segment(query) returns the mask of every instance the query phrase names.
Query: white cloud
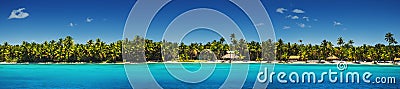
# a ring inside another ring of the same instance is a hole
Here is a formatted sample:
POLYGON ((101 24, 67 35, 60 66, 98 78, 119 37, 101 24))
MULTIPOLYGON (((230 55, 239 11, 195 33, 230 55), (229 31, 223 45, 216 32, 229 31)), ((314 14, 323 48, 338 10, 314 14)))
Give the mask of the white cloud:
POLYGON ((305 28, 307 26, 303 23, 299 23, 298 26, 302 28, 305 28))
POLYGON ((299 19, 299 17, 297 16, 292 16, 291 19, 299 19))
POLYGON ((90 23, 91 22, 94 20, 95 19, 93 19, 89 17, 87 17, 86 20, 86 22, 90 23))
POLYGON ((291 12, 296 13, 304 13, 306 12, 300 9, 295 9, 291 12))
POLYGON ((283 29, 290 29, 292 27, 288 26, 283 26, 282 30, 283 29))
POLYGON ((318 19, 314 19, 314 21, 318 21, 318 19))
POLYGON ((22 11, 26 9, 24 8, 19 8, 18 10, 14 10, 12 11, 10 17, 9 15, 8 19, 15 19, 13 18, 17 19, 21 19, 25 18, 29 16, 29 13, 25 12, 22 11))
POLYGON ((337 26, 344 25, 340 22, 335 21, 333 22, 334 24, 332 25, 337 26))
POLYGON ((304 16, 303 19, 306 19, 304 20, 309 21, 309 17, 304 16))
POLYGON ((283 13, 288 10, 284 8, 278 8, 277 7, 276 12, 281 13, 283 13))
POLYGON ((286 18, 291 18, 292 16, 293 15, 290 15, 286 16, 286 18))
POLYGON ((72 23, 69 23, 70 28, 71 27, 75 27, 77 24, 70 22, 72 23))

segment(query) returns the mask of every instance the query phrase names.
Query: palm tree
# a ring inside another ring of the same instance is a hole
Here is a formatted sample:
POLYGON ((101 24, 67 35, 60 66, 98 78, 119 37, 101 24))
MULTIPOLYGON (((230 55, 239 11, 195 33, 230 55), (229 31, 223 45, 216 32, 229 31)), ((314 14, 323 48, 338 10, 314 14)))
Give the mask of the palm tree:
POLYGON ((8 43, 9 42, 4 42, 3 45, 1 52, 2 53, 3 61, 7 61, 10 60, 10 51, 9 51, 11 47, 8 43))
POLYGON ((55 55, 56 45, 56 41, 52 40, 51 39, 49 46, 50 44, 49 50, 50 54, 48 55, 50 55, 49 59, 51 59, 48 61, 53 61, 51 60, 55 59, 55 55))
POLYGON ((302 44, 303 40, 299 40, 300 44, 302 44))
POLYGON ((222 36, 219 41, 221 45, 222 44, 226 41, 225 40, 222 36))
POLYGON ((353 46, 354 42, 353 40, 349 40, 349 41, 346 45, 345 43, 346 50, 345 54, 346 53, 345 55, 347 56, 348 61, 353 60, 355 61, 355 47, 353 46))
POLYGON ((353 40, 349 40, 348 44, 350 45, 354 44, 354 41, 353 40))
POLYGON ((389 55, 389 59, 393 59, 392 61, 394 64, 394 59, 393 56, 394 56, 393 52, 394 54, 392 44, 397 44, 398 43, 394 38, 393 36, 395 35, 389 32, 387 33, 386 33, 385 37, 385 41, 387 41, 389 45, 388 45, 389 47, 388 51, 389 51, 387 55, 389 55))
POLYGON ((85 49, 86 47, 84 54, 85 54, 84 61, 87 62, 92 62, 92 58, 93 59, 95 54, 93 53, 95 53, 94 50, 95 50, 94 47, 94 41, 92 40, 88 40, 86 43, 85 49))
POLYGON ((343 52, 343 44, 345 44, 345 43, 342 37, 339 37, 337 40, 337 44, 339 45, 338 50, 339 48, 337 55, 335 56, 337 56, 341 59, 339 60, 343 60, 344 57, 343 52))
MULTIPOLYGON (((224 40, 222 37, 223 40, 220 40, 217 48, 218 48, 217 57, 217 59, 221 59, 222 55, 224 55, 224 53, 228 50, 225 50, 224 45, 224 40)), ((197 46, 199 46, 198 44, 197 46)), ((229 51, 229 48, 228 49, 229 51)))
MULTIPOLYGON (((238 47, 237 44, 238 46, 238 40, 237 42, 235 34, 231 34, 230 36, 231 40, 230 49, 232 51, 236 51, 238 47)), ((232 59, 229 59, 229 63, 231 63, 232 59)))
POLYGON ((275 60, 275 55, 276 57, 275 52, 275 45, 273 41, 271 40, 273 39, 268 39, 267 41, 263 41, 261 44, 261 49, 262 47, 261 52, 262 50, 260 57, 261 55, 261 59, 259 59, 260 63, 262 60, 267 60, 265 61, 270 62, 274 60, 275 60))
POLYGON ((341 45, 345 44, 343 38, 341 37, 339 37, 337 41, 337 43, 339 46, 343 46, 341 45))
POLYGON ((248 48, 250 52, 249 51, 250 56, 250 60, 256 60, 258 58, 257 54, 258 56, 257 51, 257 45, 258 43, 254 41, 252 41, 246 45, 248 45, 248 48))
POLYGON ((284 48, 284 43, 282 39, 279 39, 277 43, 276 44, 276 56, 278 57, 275 57, 279 60, 282 60, 282 56, 284 53, 283 46, 284 48))
POLYGON ((326 40, 324 40, 321 42, 321 46, 322 54, 320 59, 319 57, 319 62, 321 62, 321 59, 326 60, 327 56, 328 58, 330 53, 329 49, 330 47, 328 46, 332 46, 328 44, 331 43, 326 40))
POLYGON ((385 41, 387 41, 389 45, 395 44, 399 43, 392 37, 395 35, 389 32, 387 33, 386 33, 385 37, 385 41))
POLYGON ((64 44, 66 51, 65 49, 66 53, 66 60, 67 62, 71 62, 70 58, 72 53, 73 53, 74 42, 72 37, 71 36, 67 36, 64 40, 63 43, 64 41, 63 45, 64 44))

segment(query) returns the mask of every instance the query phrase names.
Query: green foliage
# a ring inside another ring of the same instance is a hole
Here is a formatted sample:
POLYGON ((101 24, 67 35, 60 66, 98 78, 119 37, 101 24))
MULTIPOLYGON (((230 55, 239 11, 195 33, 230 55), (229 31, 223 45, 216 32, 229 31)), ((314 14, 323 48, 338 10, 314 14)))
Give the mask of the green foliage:
POLYGON ((33 42, 29 43, 24 41, 19 45, 11 45, 6 42, 0 45, 0 62, 80 62, 95 63, 106 62, 108 63, 123 62, 123 52, 134 58, 143 59, 146 61, 165 61, 169 60, 186 61, 199 60, 199 55, 203 50, 207 50, 214 54, 218 60, 229 51, 234 51, 235 54, 239 56, 238 60, 249 59, 252 61, 271 61, 275 59, 282 61, 288 61, 290 56, 300 56, 300 60, 325 60, 329 57, 335 56, 342 60, 351 61, 388 61, 400 56, 400 45, 393 45, 398 43, 390 32, 385 35, 385 39, 390 45, 378 44, 371 46, 365 44, 361 46, 353 46, 354 41, 350 40, 346 43, 342 37, 337 38, 337 47, 327 40, 323 40, 320 45, 303 44, 303 40, 299 40, 300 44, 287 42, 286 44, 281 38, 276 43, 271 40, 260 42, 253 41, 249 42, 243 39, 236 40, 234 33, 230 36, 231 44, 227 44, 225 39, 214 40, 205 44, 199 43, 193 43, 189 44, 168 42, 164 41, 157 42, 137 36, 130 40, 126 39, 107 44, 99 39, 93 40, 89 40, 84 44, 75 44, 74 39, 70 36, 56 40, 46 41, 40 44, 33 42), (136 54, 146 53, 145 57, 136 54), (124 49, 122 45, 126 45, 124 49))
POLYGON ((1 52, 0 57, 0 61, 11 62, 98 62, 113 62, 122 61, 121 51, 122 45, 122 41, 118 41, 110 44, 106 44, 99 39, 97 39, 95 43, 91 40, 88 41, 87 44, 75 44, 73 38, 69 36, 65 37, 67 38, 62 38, 57 41, 53 40, 49 41, 45 41, 44 43, 40 44, 34 42, 30 43, 23 41, 21 45, 10 45, 6 42, 2 45, 0 45, 0 50, 1 52))

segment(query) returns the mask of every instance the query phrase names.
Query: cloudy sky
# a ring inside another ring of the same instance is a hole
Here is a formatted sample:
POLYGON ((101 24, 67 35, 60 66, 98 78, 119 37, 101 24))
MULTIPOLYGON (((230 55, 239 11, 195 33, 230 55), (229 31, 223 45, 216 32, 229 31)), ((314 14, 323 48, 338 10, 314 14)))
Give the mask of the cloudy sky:
MULTIPOLYGON (((273 24, 276 34, 277 39, 281 38, 287 42, 296 42, 303 39, 303 43, 319 44, 322 40, 326 39, 335 43, 337 38, 341 36, 346 40, 354 40, 356 45, 368 44, 385 43, 384 38, 385 33, 390 32, 394 33, 396 38, 400 40, 400 19, 398 16, 400 13, 400 0, 262 0, 263 4, 266 8, 273 24)), ((14 44, 19 44, 23 41, 34 42, 41 42, 48 40, 56 39, 67 36, 71 36, 75 38, 75 42, 83 43, 90 39, 100 38, 107 42, 112 42, 122 39, 123 32, 126 19, 131 9, 135 2, 134 0, 0 0, 0 43, 7 42, 14 44)), ((193 38, 187 40, 191 42, 196 41, 201 42, 213 39, 219 39, 218 35, 214 33, 205 31, 199 31, 189 34, 188 38, 193 38)), ((216 3, 215 7, 224 7, 223 3, 216 3)), ((185 6, 187 4, 178 4, 177 9, 181 6, 185 6)), ((266 25, 263 23, 257 23, 256 26, 261 25, 266 25)), ((157 40, 157 35, 154 35, 154 40, 157 40)), ((235 9, 230 7, 225 7, 229 9, 235 9)))

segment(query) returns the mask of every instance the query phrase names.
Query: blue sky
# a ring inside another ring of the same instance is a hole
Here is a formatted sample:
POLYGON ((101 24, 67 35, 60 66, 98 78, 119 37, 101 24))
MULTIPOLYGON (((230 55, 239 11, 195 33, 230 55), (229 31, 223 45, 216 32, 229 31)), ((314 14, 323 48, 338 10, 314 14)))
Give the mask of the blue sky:
MULTIPOLYGON (((400 39, 400 19, 398 16, 400 13, 400 0, 262 0, 263 4, 266 8, 273 24, 277 40, 281 38, 286 42, 296 42, 301 39, 305 43, 319 44, 322 40, 326 39, 335 43, 337 38, 341 36, 347 41, 351 39, 354 40, 356 45, 368 44, 385 43, 384 38, 385 33, 390 32, 395 34, 395 38, 400 39)), ((73 37, 77 43, 83 43, 90 39, 102 38, 107 43, 122 39, 123 32, 126 19, 131 9, 135 2, 134 0, 0 0, 0 43, 7 42, 14 44, 19 44, 24 40, 30 42, 34 41, 40 43, 46 40, 58 39, 69 35, 73 37), (14 9, 17 13, 19 9, 24 13, 19 16, 10 16, 14 9)), ((188 42, 205 42, 214 39, 219 39, 218 34, 205 31, 198 31, 190 33, 184 40, 188 42)), ((176 6, 170 9, 177 9, 188 4, 177 4, 176 6)), ((224 3, 214 3, 216 8, 225 6, 224 3)), ((153 35, 152 39, 157 40, 159 35, 153 35)), ((160 34, 155 31, 148 34, 160 34)), ((225 7, 232 10, 236 8, 229 7, 225 7)))
POLYGON ((301 39, 306 43, 320 43, 324 38, 335 43, 337 38, 341 36, 346 40, 354 40, 356 45, 368 44, 385 43, 384 38, 385 33, 390 32, 395 33, 395 38, 399 39, 400 29, 400 25, 398 25, 400 18, 397 16, 400 14, 400 10, 397 9, 400 8, 400 0, 271 0, 270 3, 266 3, 268 8, 269 14, 275 27, 277 38, 281 38, 290 42, 295 42, 301 39), (306 12, 303 14, 298 14, 300 19, 304 16, 311 18, 309 22, 303 20, 303 21, 287 19, 285 16, 292 15, 294 14, 290 12, 294 9, 300 9, 306 12), (288 10, 287 13, 280 14, 274 11, 278 8, 284 8, 288 10), (295 25, 299 23, 303 23, 310 26, 312 27, 310 28, 307 27, 303 28, 295 25), (290 29, 283 29, 284 26, 290 26, 290 29), (334 25, 335 21, 342 25, 334 25), (316 18, 319 21, 311 21, 316 18))
POLYGON ((42 42, 46 40, 58 39, 69 35, 73 37, 77 43, 83 43, 90 39, 94 39, 99 38, 107 42, 112 42, 117 40, 122 39, 123 30, 125 21, 134 2, 130 0, 60 0, 0 0, 0 27, 1 31, 0 36, 0 42, 2 43, 6 41, 12 44, 20 44, 24 40, 30 42, 34 41, 37 42, 42 42), (30 14, 26 18, 18 19, 8 19, 12 11, 20 9, 21 8, 25 8, 24 12, 25 12, 30 14), (93 19, 91 22, 86 22, 86 18, 93 19), (73 26, 69 25, 72 23, 73 26))

